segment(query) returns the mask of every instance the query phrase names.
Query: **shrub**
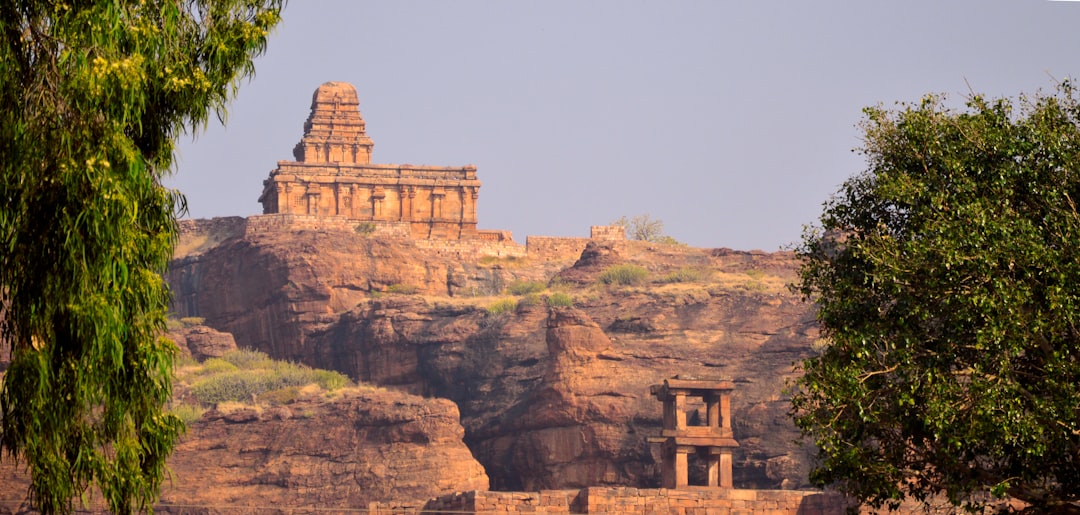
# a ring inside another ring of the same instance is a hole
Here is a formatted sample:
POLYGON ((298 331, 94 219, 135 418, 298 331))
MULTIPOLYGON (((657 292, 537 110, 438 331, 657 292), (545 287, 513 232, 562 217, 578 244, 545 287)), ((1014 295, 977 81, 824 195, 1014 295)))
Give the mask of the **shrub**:
POLYGON ((316 383, 325 390, 332 391, 351 385, 352 383, 349 378, 340 372, 320 369, 314 369, 314 378, 316 383))
POLYGON ((201 317, 183 317, 179 319, 180 324, 185 328, 199 325, 203 325, 205 322, 205 318, 201 317))
POLYGON ((574 302, 572 296, 564 292, 555 292, 545 298, 546 302, 549 307, 571 307, 574 302))
POLYGON ((295 401, 301 396, 301 388, 297 386, 290 386, 288 387, 265 392, 258 396, 258 401, 270 404, 287 404, 295 401))
POLYGON ((260 351, 249 349, 238 349, 229 352, 222 356, 222 359, 232 364, 238 369, 251 369, 272 367, 273 362, 268 355, 260 351))
POLYGON ((516 299, 508 298, 499 300, 488 306, 486 309, 489 315, 500 315, 506 313, 514 312, 517 308, 518 303, 516 299))
POLYGON ((205 375, 210 375, 237 371, 238 367, 232 363, 221 358, 208 358, 203 364, 200 374, 205 375))
POLYGON ((692 267, 683 267, 678 270, 672 272, 663 277, 659 282, 664 283, 673 283, 696 282, 700 281, 706 277, 706 271, 700 268, 692 267))
POLYGON ((618 264, 610 267, 600 274, 599 281, 604 284, 628 286, 641 284, 648 277, 648 271, 644 268, 640 266, 632 264, 618 264))
POLYGON ((390 285, 386 289, 386 293, 394 293, 398 294, 409 295, 416 294, 418 290, 418 287, 412 285, 408 285, 395 283, 390 285))
POLYGON ((181 419, 186 426, 187 426, 199 420, 206 410, 199 405, 187 404, 181 404, 173 406, 166 411, 177 416, 181 419))
POLYGON ((517 304, 517 308, 527 307, 532 306, 538 305, 541 301, 540 296, 536 293, 529 293, 518 300, 517 304))
POLYGON ((363 235, 369 235, 375 232, 377 226, 372 222, 361 222, 355 226, 355 233, 363 235))
POLYGON ((507 286, 507 292, 512 295, 520 296, 535 293, 539 293, 547 289, 547 287, 543 282, 521 281, 514 281, 507 286))

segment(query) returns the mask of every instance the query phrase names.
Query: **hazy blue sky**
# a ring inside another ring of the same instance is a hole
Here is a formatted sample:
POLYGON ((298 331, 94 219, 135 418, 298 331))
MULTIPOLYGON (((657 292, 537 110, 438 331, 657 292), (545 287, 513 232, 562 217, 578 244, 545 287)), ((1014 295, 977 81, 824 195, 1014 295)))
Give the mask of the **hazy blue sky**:
POLYGON ((696 246, 775 250, 798 239, 803 225, 815 221, 823 203, 846 178, 864 169, 857 126, 863 106, 917 100, 927 92, 944 93, 959 103, 971 90, 996 97, 1047 89, 1080 70, 1080 3, 1038 0, 748 1, 547 1, 543 2, 292 0, 251 82, 244 84, 230 111, 227 129, 214 125, 194 139, 183 140, 177 175, 169 183, 187 194, 192 218, 258 214, 262 182, 279 160, 289 160, 309 111, 311 94, 324 81, 348 81, 357 87, 376 162, 455 166, 475 163, 482 186, 479 206, 480 228, 511 230, 522 244, 526 235, 579 236, 622 215, 646 213, 663 220, 668 234, 696 246))

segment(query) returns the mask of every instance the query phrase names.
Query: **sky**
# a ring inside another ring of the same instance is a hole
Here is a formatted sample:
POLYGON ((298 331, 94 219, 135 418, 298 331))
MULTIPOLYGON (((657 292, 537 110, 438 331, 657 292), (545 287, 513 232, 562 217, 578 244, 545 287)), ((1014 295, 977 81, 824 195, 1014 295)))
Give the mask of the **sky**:
POLYGON ((848 178, 864 170, 859 127, 863 107, 917 101, 928 93, 943 94, 958 106, 973 92, 993 97, 1052 91, 1057 81, 1080 74, 1080 3, 1033 0, 858 0, 774 1, 667 0, 429 1, 291 0, 250 81, 242 82, 224 127, 215 123, 181 141, 176 172, 167 183, 187 195, 190 218, 259 215, 262 183, 279 160, 292 160, 292 147, 300 140, 314 90, 325 81, 345 81, 356 86, 368 134, 375 143, 373 163, 477 166, 481 187, 478 208, 479 228, 509 230, 521 244, 527 236, 587 236, 591 225, 605 225, 621 216, 644 214, 663 221, 666 234, 694 246, 774 251, 797 244, 805 225, 814 223, 830 195, 848 178))

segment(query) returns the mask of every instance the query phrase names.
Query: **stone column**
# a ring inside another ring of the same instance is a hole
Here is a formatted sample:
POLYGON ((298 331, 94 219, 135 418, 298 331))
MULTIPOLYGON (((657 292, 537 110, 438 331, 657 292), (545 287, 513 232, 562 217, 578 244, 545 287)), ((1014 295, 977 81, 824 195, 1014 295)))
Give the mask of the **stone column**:
POLYGON ((674 392, 674 406, 675 422, 674 429, 679 430, 686 430, 687 426, 687 420, 685 408, 685 400, 686 396, 685 392, 674 392))
POLYGON ((732 452, 732 448, 721 448, 717 461, 717 466, 719 470, 719 487, 728 488, 733 488, 733 479, 732 464, 733 466, 732 452))
POLYGON ((705 458, 707 467, 707 486, 711 487, 715 487, 719 486, 721 473, 720 472, 721 467, 720 460, 720 456, 713 453, 714 448, 710 448, 705 458))
POLYGON ((709 395, 704 399, 707 407, 707 426, 713 429, 717 429, 721 428, 720 399, 715 393, 709 395))

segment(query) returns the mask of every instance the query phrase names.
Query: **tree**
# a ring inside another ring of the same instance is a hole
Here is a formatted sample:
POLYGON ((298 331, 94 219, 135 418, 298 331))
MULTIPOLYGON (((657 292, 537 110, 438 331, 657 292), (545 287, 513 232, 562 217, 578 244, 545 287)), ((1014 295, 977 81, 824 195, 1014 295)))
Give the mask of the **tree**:
POLYGON ((204 126, 212 110, 220 118, 240 79, 253 73, 252 58, 263 51, 269 31, 278 21, 282 0, 172 0, 65 2, 41 0, 5 0, 0 8, 0 300, 4 307, 0 336, 13 349, 0 394, 0 450, 25 464, 31 476, 31 501, 44 513, 71 511, 73 498, 94 484, 113 511, 124 513, 150 508, 165 474, 165 461, 183 427, 177 417, 162 411, 170 396, 173 346, 163 336, 169 296, 162 278, 176 235, 175 216, 185 208, 183 197, 160 184, 173 162, 174 139, 183 131, 204 126))
POLYGON ((798 252, 803 261, 797 290, 816 304, 824 345, 821 354, 804 361, 792 400, 795 423, 817 444, 819 460, 810 478, 821 485, 832 485, 873 507, 896 506, 901 499, 945 498, 953 504, 976 507, 992 496, 1011 495, 1042 509, 1058 509, 1080 498, 1080 221, 1075 201, 1080 198, 1080 109, 1075 88, 1067 81, 1055 95, 1011 100, 972 97, 961 111, 947 108, 941 97, 927 96, 919 105, 903 105, 895 111, 869 107, 863 126, 868 170, 848 180, 825 205, 820 227, 808 229, 798 252))
POLYGON ((654 219, 648 214, 643 214, 628 218, 625 216, 621 216, 610 224, 620 226, 626 230, 627 235, 630 239, 657 243, 676 244, 681 244, 674 238, 664 234, 663 225, 663 221, 658 219, 654 219))

